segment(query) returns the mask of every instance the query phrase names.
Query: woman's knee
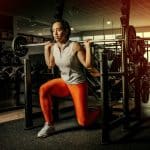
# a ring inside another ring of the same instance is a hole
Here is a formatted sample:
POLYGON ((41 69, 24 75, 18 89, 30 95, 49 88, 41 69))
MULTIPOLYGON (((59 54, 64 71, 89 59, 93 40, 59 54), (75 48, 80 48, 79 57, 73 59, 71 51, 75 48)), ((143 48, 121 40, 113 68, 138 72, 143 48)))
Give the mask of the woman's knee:
MULTIPOLYGON (((41 96, 47 95, 48 90, 45 85, 46 84, 42 84, 39 89, 39 95, 43 95, 41 96)), ((49 94, 50 94, 50 93, 49 92, 49 94)))

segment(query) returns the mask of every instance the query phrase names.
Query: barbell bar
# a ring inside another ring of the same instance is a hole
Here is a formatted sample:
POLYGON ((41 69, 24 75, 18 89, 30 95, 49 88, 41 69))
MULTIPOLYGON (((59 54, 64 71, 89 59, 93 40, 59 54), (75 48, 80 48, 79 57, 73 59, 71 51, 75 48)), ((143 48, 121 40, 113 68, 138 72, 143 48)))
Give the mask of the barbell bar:
POLYGON ((20 45, 20 47, 31 47, 38 46, 42 46, 46 45, 47 42, 42 42, 44 43, 33 43, 24 45, 20 45))
MULTIPOLYGON (((123 39, 107 39, 103 40, 92 40, 90 41, 94 43, 107 42, 120 42, 125 40, 123 39)), ((19 46, 21 47, 31 47, 38 46, 42 46, 46 45, 49 41, 45 42, 39 43, 34 43, 22 45, 19 46)), ((135 39, 131 39, 131 41, 135 40, 133 41, 146 40, 150 40, 150 38, 143 38, 141 39, 137 38, 135 39)), ((81 40, 76 42, 83 43, 86 41, 84 40, 81 40)))
MULTIPOLYGON (((125 40, 123 39, 106 39, 104 40, 92 40, 93 43, 108 42, 120 42, 125 40)), ((46 45, 49 41, 41 43, 34 43, 23 45, 19 45, 22 47, 31 47, 38 46, 42 46, 46 45)), ((133 39, 130 41, 134 40, 137 41, 146 40, 150 40, 150 38, 145 38, 139 39, 141 38, 135 38, 137 39, 133 39)), ((86 40, 81 40, 76 42, 82 43, 86 42, 84 41, 86 40)))
MULTIPOLYGON (((47 44, 49 42, 47 41, 48 42, 38 43, 33 43, 29 44, 27 43, 27 39, 25 37, 21 36, 18 36, 14 38, 12 42, 12 49, 17 56, 22 57, 26 55, 28 51, 28 47, 43 46, 47 44)), ((122 41, 122 39, 109 39, 107 40, 92 40, 93 43, 106 42, 115 42, 122 41)), ((79 43, 83 43, 85 41, 78 41, 79 43)))
MULTIPOLYGON (((22 45, 19 46, 21 47, 31 47, 38 46, 42 46, 46 45, 49 41, 41 43, 34 43, 22 45)), ((91 41, 95 43, 104 42, 116 42, 123 41, 123 39, 110 39, 106 40, 93 40, 91 41)), ((86 40, 82 41, 84 40, 80 41, 78 41, 76 42, 82 43, 86 42, 84 41, 86 40)))
MULTIPOLYGON (((41 43, 33 43, 29 44, 27 43, 27 39, 25 37, 21 36, 18 36, 14 38, 12 42, 12 49, 14 52, 16 56, 22 57, 26 55, 28 51, 28 47, 43 46, 47 44, 48 42, 48 41, 41 43)), ((103 43, 108 42, 121 42, 125 40, 123 39, 119 38, 121 39, 112 39, 96 40, 92 40, 93 43, 96 43, 105 42, 103 43)), ((81 43, 83 43, 86 41, 82 40, 77 42, 81 43)), ((138 38, 139 39, 129 39, 132 40, 142 40, 138 38)))

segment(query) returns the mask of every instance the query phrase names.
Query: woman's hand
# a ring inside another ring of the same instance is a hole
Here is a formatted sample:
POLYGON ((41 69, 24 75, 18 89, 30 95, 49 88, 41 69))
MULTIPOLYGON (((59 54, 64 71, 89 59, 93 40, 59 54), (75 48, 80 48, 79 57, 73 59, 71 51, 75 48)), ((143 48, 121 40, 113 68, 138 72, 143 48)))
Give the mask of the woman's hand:
POLYGON ((86 40, 83 44, 83 45, 82 47, 79 43, 75 43, 74 45, 74 49, 78 50, 77 51, 77 56, 82 65, 86 68, 88 68, 92 66, 92 62, 90 61, 92 61, 91 56, 92 58, 91 53, 91 44, 93 43, 92 40, 86 40))
POLYGON ((93 43, 94 42, 90 39, 86 39, 88 40, 85 40, 83 44, 86 50, 89 49, 90 49, 90 48, 93 43))
POLYGON ((44 53, 45 61, 49 69, 50 69, 55 65, 54 58, 51 52, 51 49, 54 44, 55 43, 53 43, 49 41, 47 42, 46 43, 44 49, 44 53))
POLYGON ((45 43, 45 48, 47 49, 51 49, 51 47, 55 44, 49 41, 48 41, 46 42, 45 43))

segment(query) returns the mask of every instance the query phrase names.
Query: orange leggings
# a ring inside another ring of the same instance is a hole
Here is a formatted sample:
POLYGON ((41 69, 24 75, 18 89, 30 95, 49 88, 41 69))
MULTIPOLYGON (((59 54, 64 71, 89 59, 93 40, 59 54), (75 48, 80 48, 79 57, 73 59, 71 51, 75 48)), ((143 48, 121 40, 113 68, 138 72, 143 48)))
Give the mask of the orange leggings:
POLYGON ((67 84, 60 78, 56 79, 54 79, 47 82, 41 85, 39 93, 40 97, 40 103, 42 111, 44 116, 45 122, 47 122, 51 124, 53 124, 52 107, 52 97, 54 96, 59 97, 63 97, 71 95, 72 97, 75 109, 76 117, 79 124, 79 125, 84 126, 88 126, 95 122, 98 117, 100 112, 99 110, 95 111, 88 111, 87 98, 87 83, 73 84, 67 84))

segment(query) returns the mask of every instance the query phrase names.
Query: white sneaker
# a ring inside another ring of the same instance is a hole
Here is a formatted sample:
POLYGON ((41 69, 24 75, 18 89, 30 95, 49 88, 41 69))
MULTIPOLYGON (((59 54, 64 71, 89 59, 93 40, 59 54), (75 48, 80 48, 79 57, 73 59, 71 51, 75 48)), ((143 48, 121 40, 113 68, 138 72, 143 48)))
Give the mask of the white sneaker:
POLYGON ((55 129, 53 125, 48 125, 46 122, 42 129, 38 132, 37 137, 40 138, 44 138, 55 132, 55 129))

